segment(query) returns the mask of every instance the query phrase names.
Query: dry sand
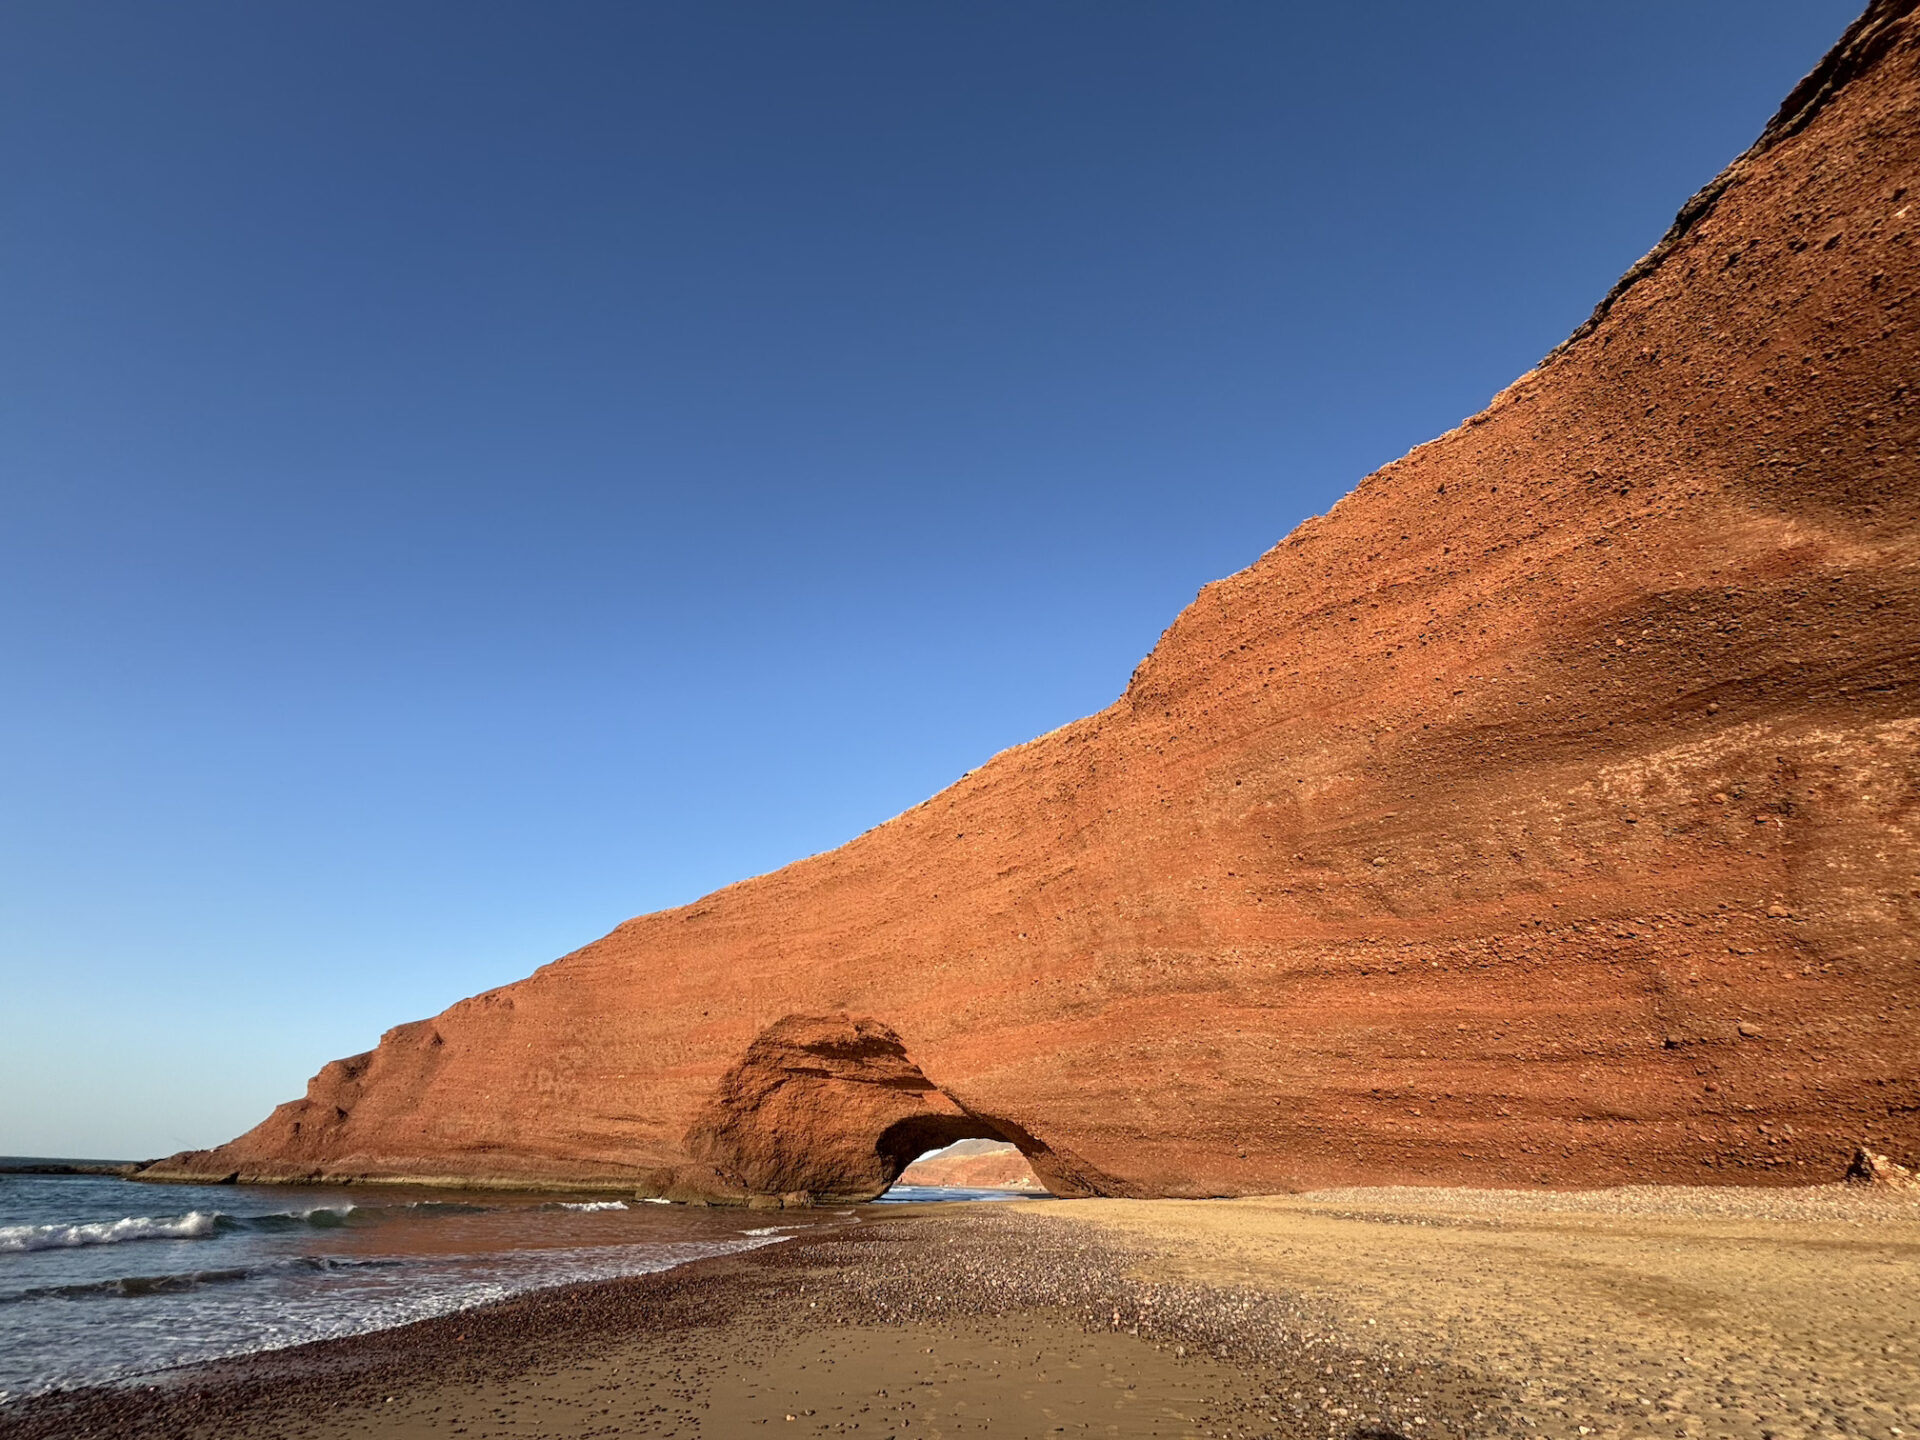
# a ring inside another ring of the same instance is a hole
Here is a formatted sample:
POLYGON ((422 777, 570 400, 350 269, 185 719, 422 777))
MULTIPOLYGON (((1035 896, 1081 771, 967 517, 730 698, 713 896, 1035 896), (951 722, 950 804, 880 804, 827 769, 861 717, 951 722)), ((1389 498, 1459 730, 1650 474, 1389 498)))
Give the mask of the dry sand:
POLYGON ((1660 1189, 1561 1194, 1380 1189, 1216 1202, 1083 1201, 873 1210, 775 1248, 651 1277, 555 1291, 396 1331, 183 1372, 154 1387, 52 1397, 0 1411, 0 1440, 101 1436, 311 1440, 524 1437, 1296 1436, 1345 1440, 1493 1435, 1920 1438, 1920 1199, 1821 1191, 1660 1189))
POLYGON ((1579 1193, 1374 1189, 1219 1202, 1086 1201, 1062 1213, 1073 1221, 1124 1238, 1144 1274, 1217 1288, 1290 1293, 1325 1307, 1333 1326, 1373 1354, 1414 1355, 1454 1366, 1504 1392, 1519 1428, 1541 1434, 1790 1437, 1839 1435, 1920 1436, 1920 1200, 1830 1187, 1814 1190, 1650 1187, 1579 1193))

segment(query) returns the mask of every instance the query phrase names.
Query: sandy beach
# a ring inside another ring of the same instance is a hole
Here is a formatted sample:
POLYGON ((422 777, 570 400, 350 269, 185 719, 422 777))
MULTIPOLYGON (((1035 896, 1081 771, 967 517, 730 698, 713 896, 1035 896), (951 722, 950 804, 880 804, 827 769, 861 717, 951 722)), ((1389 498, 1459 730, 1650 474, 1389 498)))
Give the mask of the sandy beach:
POLYGON ((179 1371, 152 1385, 51 1396, 0 1410, 0 1437, 475 1437, 830 1435, 1381 1436, 1898 1436, 1920 1430, 1920 1200, 1830 1187, 1818 1190, 1635 1189, 1579 1193, 1365 1190, 1218 1202, 1086 1201, 866 1210, 777 1247, 635 1279, 560 1289, 398 1330, 179 1371))
POLYGON ((1287 1294, 1329 1316, 1333 1332, 1358 1353, 1449 1369, 1500 1395, 1475 1427, 1544 1435, 1793 1437, 1915 1434, 1920 1421, 1920 1201, 1833 1186, 1807 1190, 1647 1187, 1576 1193, 1373 1189, 1215 1203, 1095 1201, 1072 1208, 1074 1219, 1135 1246, 1141 1272, 1212 1294, 1287 1294))

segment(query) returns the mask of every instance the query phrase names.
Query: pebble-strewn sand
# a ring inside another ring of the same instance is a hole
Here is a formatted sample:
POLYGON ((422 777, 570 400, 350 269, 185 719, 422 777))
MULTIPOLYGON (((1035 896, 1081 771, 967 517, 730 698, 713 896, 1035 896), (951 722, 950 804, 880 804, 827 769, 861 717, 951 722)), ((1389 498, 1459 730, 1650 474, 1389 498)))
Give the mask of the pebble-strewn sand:
POLYGON ((1217 1202, 1041 1202, 851 1214, 782 1246, 661 1275, 555 1291, 396 1331, 186 1372, 153 1389, 81 1394, 0 1409, 0 1440, 167 1436, 198 1440, 425 1440, 429 1437, 652 1437, 1261 1436, 1374 1440, 1492 1436, 1920 1436, 1920 1201, 1834 1190, 1622 1190, 1578 1194, 1371 1189, 1217 1202))
POLYGON ((1087 1202, 1047 1214, 1118 1238, 1135 1251, 1141 1272, 1188 1284, 1296 1295, 1376 1355, 1427 1357, 1504 1392, 1502 1426, 1541 1435, 1767 1437, 1920 1435, 1920 1198, 1831 1187, 1803 1190, 1649 1187, 1578 1193, 1373 1189, 1225 1202, 1087 1202))

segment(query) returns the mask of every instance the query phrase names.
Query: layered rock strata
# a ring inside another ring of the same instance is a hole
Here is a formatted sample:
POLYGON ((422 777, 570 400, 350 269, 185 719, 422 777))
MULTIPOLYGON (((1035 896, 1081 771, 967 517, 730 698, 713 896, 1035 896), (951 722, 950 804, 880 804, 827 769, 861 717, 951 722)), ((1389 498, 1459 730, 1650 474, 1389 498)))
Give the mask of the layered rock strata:
POLYGON ((1506 1186, 1838 1179, 1861 1144, 1904 1160, 1920 1154, 1920 423, 1920 32, 1910 0, 1873 4, 1746 154, 1709 186, 1572 340, 1457 429, 1378 471, 1247 569, 1200 592, 1108 709, 999 756, 937 796, 833 851, 620 928, 523 980, 389 1032, 375 1051, 327 1066, 298 1099, 231 1144, 165 1161, 153 1177, 397 1179, 622 1187, 686 1198, 853 1197, 877 1192, 919 1151, 969 1135, 1011 1140, 1058 1192, 1205 1196, 1388 1181, 1506 1186))

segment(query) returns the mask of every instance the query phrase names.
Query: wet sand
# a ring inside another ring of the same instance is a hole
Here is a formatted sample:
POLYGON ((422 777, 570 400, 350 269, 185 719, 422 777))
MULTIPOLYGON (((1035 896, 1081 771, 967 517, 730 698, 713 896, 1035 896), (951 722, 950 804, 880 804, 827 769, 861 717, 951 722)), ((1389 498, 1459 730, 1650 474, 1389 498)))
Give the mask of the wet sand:
POLYGON ((1661 1190, 1559 1195, 1377 1190, 1217 1202, 1046 1202, 872 1212, 771 1248, 658 1275, 552 1291, 404 1329, 177 1372, 155 1386, 57 1395, 0 1410, 0 1440, 82 1437, 344 1437, 881 1436, 1330 1436, 1643 1435, 1704 1436, 1920 1435, 1920 1201, 1823 1192, 1661 1190))

